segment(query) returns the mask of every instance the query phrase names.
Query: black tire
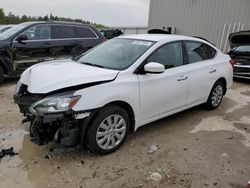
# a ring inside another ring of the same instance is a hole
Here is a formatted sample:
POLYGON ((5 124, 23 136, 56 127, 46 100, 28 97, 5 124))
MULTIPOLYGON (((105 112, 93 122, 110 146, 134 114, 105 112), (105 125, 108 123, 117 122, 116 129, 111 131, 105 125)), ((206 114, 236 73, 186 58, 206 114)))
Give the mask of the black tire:
POLYGON ((0 65, 0 84, 2 84, 4 80, 4 72, 2 67, 0 65))
POLYGON ((217 109, 220 105, 223 99, 223 97, 225 93, 225 87, 226 87, 224 83, 220 81, 217 81, 214 85, 211 91, 207 101, 205 104, 206 109, 211 110, 217 109), (219 88, 223 89, 222 90, 221 92, 222 92, 220 100, 219 100, 216 102, 214 102, 213 98, 214 92, 216 92, 215 90, 219 88))
POLYGON ((124 142, 125 141, 130 129, 130 122, 128 113, 123 109, 118 106, 114 105, 110 106, 108 106, 103 108, 103 109, 98 112, 93 120, 90 124, 87 131, 86 136, 86 146, 92 153, 103 155, 111 153, 115 151, 119 148, 121 147, 124 142), (113 115, 117 115, 123 118, 124 121, 125 119, 126 131, 123 133, 125 134, 119 144, 114 147, 115 148, 109 149, 104 149, 102 148, 98 145, 96 135, 97 137, 97 132, 101 124, 104 120, 113 115))

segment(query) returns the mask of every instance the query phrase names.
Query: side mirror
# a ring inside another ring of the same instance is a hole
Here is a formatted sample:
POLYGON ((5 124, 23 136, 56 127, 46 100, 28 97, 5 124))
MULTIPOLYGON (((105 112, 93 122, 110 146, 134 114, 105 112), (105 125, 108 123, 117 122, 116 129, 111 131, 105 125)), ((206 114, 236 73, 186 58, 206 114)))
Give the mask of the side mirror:
POLYGON ((22 44, 26 44, 22 41, 24 41, 28 40, 28 36, 25 34, 19 34, 16 39, 16 41, 22 44))
POLYGON ((164 73, 165 69, 165 66, 159 63, 155 62, 151 62, 149 63, 144 66, 144 70, 146 73, 155 74, 159 74, 164 73))

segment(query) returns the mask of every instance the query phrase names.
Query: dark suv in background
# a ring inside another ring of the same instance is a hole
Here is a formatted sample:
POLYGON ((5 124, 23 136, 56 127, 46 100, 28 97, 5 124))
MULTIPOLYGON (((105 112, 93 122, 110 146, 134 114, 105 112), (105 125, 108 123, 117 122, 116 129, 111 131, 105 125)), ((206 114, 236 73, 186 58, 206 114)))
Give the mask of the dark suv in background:
POLYGON ((124 34, 123 33, 121 30, 117 29, 103 29, 99 31, 101 32, 100 33, 107 39, 111 39, 117 37, 124 34))
POLYGON ((229 54, 232 59, 231 62, 233 64, 234 70, 234 77, 237 78, 246 79, 250 80, 250 31, 242 31, 240 32, 232 33, 229 38, 231 49, 228 54, 229 54))
POLYGON ((80 23, 62 22, 56 22, 51 21, 47 22, 28 22, 17 25, 11 28, 0 35, 0 83, 4 81, 4 77, 15 77, 20 75, 24 70, 33 65, 40 62, 60 59, 64 59, 76 57, 104 41, 105 39, 97 29, 89 25, 85 25, 80 23))

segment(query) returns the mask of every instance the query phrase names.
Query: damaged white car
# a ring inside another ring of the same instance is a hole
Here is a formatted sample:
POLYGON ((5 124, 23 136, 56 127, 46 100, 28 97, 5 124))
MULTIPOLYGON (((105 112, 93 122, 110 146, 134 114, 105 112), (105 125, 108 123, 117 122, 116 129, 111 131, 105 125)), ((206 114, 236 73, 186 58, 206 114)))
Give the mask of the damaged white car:
POLYGON ((204 104, 210 109, 214 109, 219 106, 228 88, 232 85, 233 71, 229 56, 222 53, 212 45, 204 40, 190 37, 171 35, 132 35, 130 36, 122 36, 104 43, 82 55, 77 62, 70 60, 62 60, 38 64, 31 67, 23 73, 15 91, 14 100, 19 106, 20 110, 26 117, 25 121, 30 121, 30 135, 33 142, 42 145, 54 140, 64 146, 70 147, 79 146, 85 146, 91 151, 98 154, 108 154, 118 149, 123 143, 130 132, 134 132, 141 126, 200 104, 204 104))

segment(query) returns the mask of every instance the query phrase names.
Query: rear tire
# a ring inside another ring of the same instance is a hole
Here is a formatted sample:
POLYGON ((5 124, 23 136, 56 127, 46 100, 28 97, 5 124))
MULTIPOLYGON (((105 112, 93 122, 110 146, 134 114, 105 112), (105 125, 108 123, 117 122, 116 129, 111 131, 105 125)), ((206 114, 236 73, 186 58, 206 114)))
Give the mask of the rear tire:
POLYGON ((219 81, 217 81, 214 85, 211 91, 208 99, 206 103, 205 104, 207 109, 209 110, 213 110, 219 107, 222 101, 225 91, 225 87, 226 87, 223 82, 219 81))
POLYGON ((130 123, 128 113, 123 109, 117 106, 114 105, 103 108, 101 111, 100 110, 94 119, 90 124, 87 131, 86 138, 86 145, 89 150, 94 153, 103 155, 111 153, 115 151, 122 146, 129 132, 130 128, 130 123))
POLYGON ((2 84, 4 80, 4 72, 2 67, 0 65, 0 84, 2 84))

